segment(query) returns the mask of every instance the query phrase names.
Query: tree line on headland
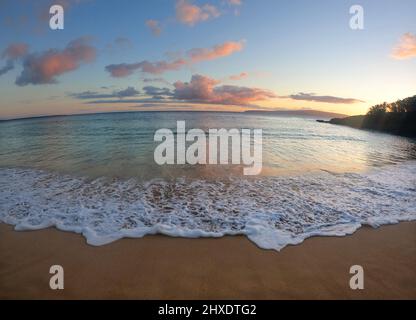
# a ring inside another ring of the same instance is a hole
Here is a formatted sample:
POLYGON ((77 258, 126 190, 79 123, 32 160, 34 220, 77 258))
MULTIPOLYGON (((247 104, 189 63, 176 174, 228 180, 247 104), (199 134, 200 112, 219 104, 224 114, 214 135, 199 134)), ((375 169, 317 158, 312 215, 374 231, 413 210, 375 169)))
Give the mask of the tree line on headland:
POLYGON ((366 115, 353 116, 345 118, 335 118, 330 120, 328 123, 349 126, 355 128, 380 131, 405 136, 416 137, 416 95, 411 97, 391 103, 384 103, 372 106, 366 115))

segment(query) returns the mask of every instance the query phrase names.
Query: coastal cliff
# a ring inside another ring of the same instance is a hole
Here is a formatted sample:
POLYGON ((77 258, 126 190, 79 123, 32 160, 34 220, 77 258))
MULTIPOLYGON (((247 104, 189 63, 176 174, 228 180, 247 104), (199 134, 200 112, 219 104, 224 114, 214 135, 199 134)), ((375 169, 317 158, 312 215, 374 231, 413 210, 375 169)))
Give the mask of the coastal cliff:
POLYGON ((366 115, 351 116, 344 118, 333 118, 328 122, 332 124, 343 125, 355 128, 362 129, 374 130, 398 135, 412 137, 416 137, 416 95, 390 104, 385 103, 378 105, 372 107, 366 115))

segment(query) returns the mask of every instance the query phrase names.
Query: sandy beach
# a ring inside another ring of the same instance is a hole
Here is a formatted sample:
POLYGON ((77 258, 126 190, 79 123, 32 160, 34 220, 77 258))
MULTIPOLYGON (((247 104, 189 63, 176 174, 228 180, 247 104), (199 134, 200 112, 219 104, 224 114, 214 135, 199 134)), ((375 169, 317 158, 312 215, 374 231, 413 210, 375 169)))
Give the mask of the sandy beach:
POLYGON ((15 232, 11 226, 0 224, 0 299, 203 299, 406 299, 416 299, 416 222, 411 222, 374 229, 367 227, 362 228, 352 236, 327 238, 323 237, 310 238, 300 245, 287 247, 280 252, 261 250, 244 237, 229 237, 218 239, 185 239, 160 236, 148 236, 142 239, 124 239, 105 246, 95 247, 87 245, 84 238, 79 235, 51 229, 31 232, 15 232), (58 291, 49 290, 49 267, 55 264, 63 265, 65 272, 65 289, 58 291), (349 287, 349 267, 355 264, 363 265, 365 272, 365 290, 352 291, 349 287))

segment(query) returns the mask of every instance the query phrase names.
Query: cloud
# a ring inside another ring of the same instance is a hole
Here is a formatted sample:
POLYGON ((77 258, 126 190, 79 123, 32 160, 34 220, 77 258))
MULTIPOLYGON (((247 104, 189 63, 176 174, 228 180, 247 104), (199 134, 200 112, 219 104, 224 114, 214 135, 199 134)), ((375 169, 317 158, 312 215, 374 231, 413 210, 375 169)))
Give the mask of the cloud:
POLYGON ((243 87, 237 86, 225 85, 215 88, 214 87, 214 92, 217 97, 215 98, 225 104, 245 105, 253 102, 272 99, 278 97, 270 91, 262 89, 256 88, 243 87))
POLYGON ((0 68, 0 76, 4 75, 5 74, 14 69, 14 62, 19 59, 26 55, 28 50, 28 45, 24 43, 14 43, 9 45, 6 49, 4 49, 1 55, 2 60, 3 59, 7 59, 6 64, 4 67, 0 68))
POLYGON ((168 81, 163 78, 159 77, 157 78, 144 78, 141 80, 145 83, 156 83, 154 82, 162 83, 166 85, 171 85, 168 81))
POLYGON ((128 104, 130 105, 135 104, 150 103, 171 104, 176 104, 181 102, 181 101, 169 99, 165 99, 165 97, 152 97, 148 98, 131 99, 119 100, 121 99, 113 100, 115 99, 109 100, 105 100, 101 99, 88 101, 87 104, 124 104, 124 105, 128 104))
POLYGON ((8 60, 5 66, 1 68, 0 69, 0 76, 1 76, 14 69, 14 63, 10 60, 8 60))
POLYGON ((176 0, 175 8, 176 18, 168 18, 163 20, 163 22, 153 19, 147 19, 145 23, 154 36, 159 36, 163 30, 162 26, 176 21, 182 24, 192 27, 199 23, 208 21, 219 17, 224 14, 227 14, 229 10, 224 10, 224 7, 232 8, 235 15, 239 15, 239 9, 242 4, 242 0, 221 0, 221 9, 217 6, 208 3, 202 4, 195 4, 195 1, 191 0, 176 0))
POLYGON ((242 0, 223 0, 223 4, 227 5, 229 7, 234 8, 234 15, 238 16, 240 13, 240 7, 242 6, 243 2, 242 0))
POLYGON ((134 88, 128 88, 132 94, 122 96, 127 97, 140 96, 135 99, 120 99, 120 92, 114 92, 110 94, 93 92, 89 91, 69 95, 78 99, 89 100, 87 104, 113 104, 117 103, 128 104, 158 103, 160 104, 177 105, 183 103, 195 105, 202 104, 242 106, 258 107, 252 103, 272 99, 278 97, 272 92, 264 89, 227 85, 220 85, 221 81, 206 76, 198 75, 193 75, 190 82, 185 82, 179 81, 175 82, 173 90, 165 87, 147 86, 143 87, 143 94, 139 94, 134 88))
POLYGON ((253 88, 227 85, 219 86, 220 81, 201 75, 193 75, 190 82, 183 82, 179 81, 174 83, 175 90, 174 93, 174 99, 181 100, 199 102, 214 104, 239 105, 248 105, 254 102, 271 99, 277 97, 273 92, 257 88, 253 88))
POLYGON ((140 62, 128 64, 128 63, 115 64, 109 65, 105 67, 106 71, 110 73, 112 77, 120 78, 128 76, 132 74, 136 71, 140 71, 144 73, 155 74, 161 74, 165 72, 178 70, 187 65, 191 65, 199 62, 211 60, 228 56, 243 49, 244 45, 244 41, 235 42, 229 41, 222 44, 209 48, 195 48, 188 51, 185 57, 181 57, 170 61, 162 61, 152 62, 145 60, 140 62))
POLYGON ((136 90, 136 89, 132 87, 128 87, 127 89, 121 90, 116 93, 118 97, 123 98, 127 97, 131 97, 136 96, 140 94, 140 92, 136 90))
POLYGON ((229 5, 234 6, 238 6, 242 5, 242 0, 226 0, 226 3, 229 5))
POLYGON ((145 22, 146 25, 151 31, 154 36, 159 36, 161 34, 162 30, 161 26, 159 21, 150 19, 145 22))
POLYGON ((222 44, 214 46, 213 48, 198 48, 192 49, 188 51, 188 56, 192 63, 203 61, 212 60, 223 57, 228 56, 236 52, 241 51, 244 47, 244 41, 235 42, 233 41, 229 41, 222 44))
POLYGON ((207 4, 200 6, 191 3, 191 1, 185 0, 177 0, 176 5, 176 16, 177 20, 181 23, 189 26, 193 26, 198 23, 219 17, 221 14, 219 10, 214 5, 207 4))
POLYGON ((313 93, 304 93, 300 93, 291 95, 286 97, 281 97, 284 98, 289 98, 295 100, 309 101, 316 102, 330 103, 337 104, 349 104, 360 103, 364 102, 364 101, 352 98, 345 98, 330 96, 318 96, 313 93))
POLYGON ((100 93, 93 91, 91 91, 87 90, 89 91, 85 91, 78 93, 73 93, 67 94, 71 97, 82 100, 95 99, 99 99, 112 98, 116 97, 112 94, 100 93))
POLYGON ((105 93, 93 91, 86 91, 78 93, 72 93, 68 96, 78 99, 83 100, 91 100, 96 99, 87 103, 124 103, 139 102, 146 101, 144 102, 164 100, 169 97, 172 97, 173 95, 172 91, 168 88, 161 88, 154 86, 146 86, 142 88, 144 92, 143 94, 137 90, 133 87, 129 87, 123 90, 115 91, 111 93, 105 93), (126 98, 130 98, 137 97, 139 96, 144 97, 151 96, 151 98, 146 98, 123 100, 122 99, 126 98), (116 100, 106 100, 108 99, 118 99, 116 100))
POLYGON ((112 77, 121 78, 121 77, 125 77, 130 75, 136 70, 140 68, 140 63, 126 64, 128 63, 120 63, 122 64, 117 64, 107 65, 105 68, 106 71, 110 73, 112 77))
POLYGON ((407 59, 416 57, 416 36, 411 33, 405 33, 401 38, 399 42, 393 50, 392 55, 393 58, 398 59, 407 59))
POLYGON ((132 74, 137 70, 140 70, 141 72, 153 74, 161 74, 168 71, 172 71, 180 69, 184 65, 186 64, 186 61, 182 59, 178 59, 171 62, 164 61, 152 62, 145 60, 141 62, 129 64, 124 63, 120 64, 114 64, 106 66, 105 68, 111 75, 113 77, 119 78, 128 76, 132 74))
POLYGON ((115 91, 112 93, 100 93, 93 91, 86 91, 79 93, 75 93, 69 94, 69 96, 78 99, 82 100, 95 99, 100 99, 115 98, 124 99, 122 98, 133 97, 137 96, 141 93, 138 91, 133 87, 129 87, 127 88, 119 91, 115 91))
POLYGON ((92 62, 96 56, 96 49, 90 45, 88 38, 79 38, 70 42, 64 50, 51 49, 45 52, 38 54, 31 54, 26 57, 23 62, 23 70, 19 77, 16 80, 16 85, 23 86, 30 84, 36 85, 43 84, 49 84, 56 83, 57 81, 56 77, 68 72, 73 71, 79 68, 81 64, 92 62))
POLYGON ((2 53, 1 57, 4 59, 15 60, 20 58, 27 54, 28 50, 28 45, 24 43, 13 43, 15 44, 10 44, 2 53))
POLYGON ((246 72, 242 72, 242 73, 235 75, 233 75, 229 76, 229 80, 238 81, 246 78, 250 75, 246 72))
POLYGON ((153 86, 146 86, 142 88, 144 90, 146 95, 151 96, 154 98, 161 98, 163 99, 165 97, 173 96, 173 94, 169 88, 161 88, 153 86))
POLYGON ((197 100, 201 101, 206 100, 213 100, 213 92, 214 86, 220 83, 220 82, 214 79, 200 75, 193 75, 190 82, 185 82, 178 81, 174 83, 175 90, 174 95, 176 99, 183 100, 197 100))

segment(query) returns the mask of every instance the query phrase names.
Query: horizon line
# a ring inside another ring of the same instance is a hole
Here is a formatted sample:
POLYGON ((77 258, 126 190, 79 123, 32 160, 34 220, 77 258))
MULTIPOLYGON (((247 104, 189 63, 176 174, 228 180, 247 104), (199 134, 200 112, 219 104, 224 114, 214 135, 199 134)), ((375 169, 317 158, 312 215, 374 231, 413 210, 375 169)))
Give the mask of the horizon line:
POLYGON ((43 115, 29 116, 25 116, 13 118, 0 118, 0 122, 3 122, 19 120, 26 120, 48 118, 60 117, 81 116, 86 116, 106 114, 112 114, 135 113, 147 113, 166 112, 179 113, 183 112, 196 113, 258 113, 265 112, 269 113, 278 112, 315 112, 323 114, 330 114, 342 116, 347 117, 348 115, 341 113, 327 111, 323 111, 312 109, 271 109, 267 110, 265 109, 261 110, 257 109, 251 109, 247 110, 239 111, 228 110, 224 111, 218 110, 135 110, 113 111, 94 112, 88 113, 59 114, 43 115))

